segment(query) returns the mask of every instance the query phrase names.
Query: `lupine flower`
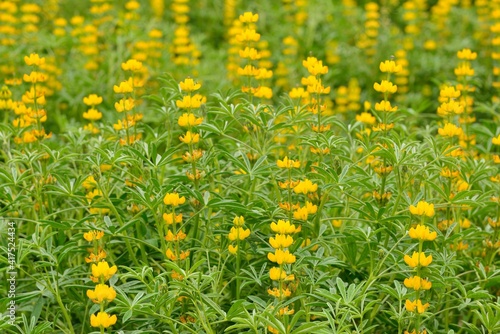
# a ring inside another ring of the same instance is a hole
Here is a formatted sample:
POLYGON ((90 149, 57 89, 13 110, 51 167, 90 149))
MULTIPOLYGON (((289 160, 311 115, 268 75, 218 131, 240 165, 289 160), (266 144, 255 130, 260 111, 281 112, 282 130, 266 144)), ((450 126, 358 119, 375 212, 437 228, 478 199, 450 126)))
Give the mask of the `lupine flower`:
POLYGON ((406 255, 404 256, 404 260, 406 264, 413 268, 420 266, 425 267, 429 265, 432 261, 432 255, 430 255, 426 257, 425 253, 421 252, 414 252, 412 256, 406 255))
POLYGON ((92 314, 90 318, 90 322, 92 327, 100 327, 107 328, 115 324, 117 320, 116 314, 111 316, 108 313, 104 312, 98 312, 98 314, 96 315, 92 314))
POLYGON ((87 297, 92 300, 92 302, 101 304, 104 301, 108 302, 112 302, 116 297, 116 292, 114 288, 104 284, 97 284, 94 289, 95 290, 87 290, 87 297))
POLYGON ((415 239, 431 241, 435 240, 437 236, 437 234, 435 231, 431 232, 430 231, 429 227, 420 224, 415 227, 409 229, 409 236, 413 239, 415 239))
POLYGON ((419 201, 416 206, 410 205, 409 209, 412 214, 421 216, 424 215, 429 217, 433 217, 435 213, 434 209, 434 205, 426 202, 424 201, 419 201))

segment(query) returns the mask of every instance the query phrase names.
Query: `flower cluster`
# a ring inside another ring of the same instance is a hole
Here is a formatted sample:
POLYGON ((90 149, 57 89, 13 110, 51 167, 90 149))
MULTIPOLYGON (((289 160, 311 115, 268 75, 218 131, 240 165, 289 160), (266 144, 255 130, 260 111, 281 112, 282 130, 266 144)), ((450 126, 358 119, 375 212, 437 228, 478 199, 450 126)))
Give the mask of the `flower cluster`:
POLYGON ((105 284, 117 271, 116 265, 110 266, 105 260, 106 254, 102 248, 102 240, 105 232, 94 230, 84 233, 84 239, 89 242, 93 242, 93 248, 89 250, 90 256, 85 259, 87 263, 91 263, 92 276, 89 278, 96 284, 93 290, 87 290, 86 295, 92 302, 100 305, 100 311, 96 314, 91 314, 90 321, 92 327, 97 327, 102 329, 107 328, 115 324, 117 320, 117 316, 108 314, 105 310, 106 305, 112 302, 116 297, 116 290, 110 285, 105 284))
POLYGON ((177 213, 175 208, 185 203, 186 199, 184 196, 181 196, 177 193, 167 193, 164 197, 163 201, 167 208, 166 212, 162 215, 166 225, 166 231, 163 226, 160 226, 160 237, 168 242, 165 252, 167 258, 172 261, 181 261, 186 259, 189 255, 190 251, 181 250, 181 243, 187 236, 182 229, 183 216, 182 213, 177 213))
POLYGON ((319 133, 327 131, 331 128, 330 124, 323 124, 322 117, 330 115, 331 113, 326 102, 322 96, 330 94, 331 90, 330 86, 324 86, 323 83, 322 76, 328 73, 328 67, 320 60, 314 57, 307 57, 307 59, 303 60, 302 65, 307 69, 309 76, 302 78, 301 83, 307 87, 307 91, 310 97, 310 99, 306 101, 308 111, 317 116, 317 122, 312 125, 312 130, 319 133))
POLYGON ((277 223, 273 222, 270 226, 275 235, 274 237, 270 237, 269 242, 274 251, 275 252, 269 252, 267 256, 269 260, 277 265, 271 268, 269 272, 270 279, 275 283, 272 289, 268 289, 269 294, 281 300, 287 297, 290 297, 292 292, 288 286, 288 282, 295 280, 294 274, 290 274, 291 264, 295 263, 297 257, 291 253, 288 248, 293 244, 294 240, 291 234, 297 233, 298 229, 289 221, 279 220, 277 223))
POLYGON ((30 88, 24 93, 20 102, 13 103, 13 109, 18 118, 14 119, 13 123, 14 127, 23 129, 22 136, 15 137, 14 141, 19 144, 28 144, 43 140, 52 137, 51 133, 47 134, 42 125, 47 119, 47 114, 45 109, 43 109, 46 104, 46 89, 42 85, 47 79, 46 74, 38 70, 45 64, 45 58, 40 57, 36 52, 24 57, 25 64, 34 68, 29 74, 24 74, 23 79, 24 82, 30 83, 30 88))
POLYGON ((428 290, 432 287, 432 283, 427 278, 422 278, 425 268, 431 264, 432 260, 432 255, 427 256, 423 251, 423 245, 424 241, 432 241, 436 239, 437 233, 424 224, 426 217, 429 218, 433 217, 435 213, 433 204, 428 203, 424 201, 419 201, 416 206, 411 205, 409 209, 412 214, 420 218, 419 222, 411 228, 408 233, 411 238, 418 241, 418 251, 414 251, 412 256, 406 255, 404 257, 405 263, 416 271, 415 275, 409 277, 404 280, 404 286, 415 291, 415 298, 406 300, 405 304, 406 310, 417 314, 416 331, 419 332, 420 328, 419 314, 424 313, 429 306, 429 303, 422 304, 421 298, 423 291, 428 290))
POLYGON ((121 64, 122 70, 132 72, 132 75, 128 79, 113 87, 115 93, 123 96, 114 104, 115 110, 119 113, 124 113, 125 116, 112 126, 113 128, 120 133, 120 145, 130 145, 141 139, 142 135, 138 130, 137 123, 143 118, 143 114, 136 112, 137 98, 136 89, 141 87, 145 84, 141 74, 143 69, 143 63, 134 59, 131 59, 121 64))
POLYGON ((250 229, 243 228, 245 221, 243 216, 236 216, 233 221, 233 228, 232 226, 228 235, 228 239, 232 242, 236 241, 236 245, 229 244, 228 249, 231 254, 237 254, 240 249, 240 241, 242 241, 249 237, 251 232, 250 229))
POLYGON ((271 99, 273 95, 272 89, 265 83, 273 76, 273 72, 268 69, 268 65, 260 67, 257 62, 262 58, 265 53, 258 50, 258 47, 261 35, 256 30, 256 23, 259 19, 259 15, 250 12, 246 12, 239 16, 239 21, 242 27, 238 34, 234 36, 240 47, 238 52, 242 65, 238 67, 237 72, 238 76, 242 78, 243 83, 242 92, 247 93, 251 96, 259 98, 271 99), (258 84, 251 82, 256 80, 258 84))
POLYGON ((206 101, 206 97, 194 92, 201 88, 201 84, 196 82, 190 78, 186 78, 184 81, 180 82, 180 89, 184 94, 182 99, 176 101, 176 106, 184 112, 178 119, 178 125, 181 127, 187 129, 185 133, 179 137, 180 141, 188 145, 188 151, 184 152, 183 159, 184 161, 191 164, 191 168, 186 172, 187 178, 197 184, 203 175, 203 172, 197 169, 197 162, 203 155, 203 151, 196 146, 200 140, 200 134, 194 131, 195 127, 199 125, 203 122, 203 117, 199 117, 193 113, 194 111, 200 108, 206 101))
POLYGON ((91 94, 83 99, 84 104, 90 108, 85 112, 83 114, 83 118, 90 121, 90 123, 84 126, 84 129, 88 131, 93 134, 96 134, 100 132, 99 128, 95 124, 94 122, 100 120, 102 117, 102 113, 97 110, 96 106, 102 103, 103 99, 99 96, 95 94, 91 94))

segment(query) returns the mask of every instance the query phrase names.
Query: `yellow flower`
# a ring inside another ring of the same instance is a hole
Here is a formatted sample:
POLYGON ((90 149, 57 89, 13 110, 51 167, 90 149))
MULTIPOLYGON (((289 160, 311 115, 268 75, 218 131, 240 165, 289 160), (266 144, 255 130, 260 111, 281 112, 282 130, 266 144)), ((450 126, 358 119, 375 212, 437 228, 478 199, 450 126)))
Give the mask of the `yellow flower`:
POLYGON ((422 303, 420 299, 418 299, 414 301, 408 300, 406 300, 405 305, 406 309, 410 312, 414 312, 416 311, 420 314, 424 312, 429 307, 429 303, 423 304, 422 303))
POLYGON ((97 110, 98 109, 92 108, 85 112, 83 114, 83 118, 88 120, 95 121, 100 120, 102 117, 102 113, 97 110))
POLYGON ((419 201, 416 206, 410 205, 409 209, 412 214, 421 216, 425 215, 429 217, 433 217, 435 213, 434 209, 434 205, 426 202, 424 201, 419 201))
POLYGON ((450 137, 459 136, 463 134, 463 130, 452 123, 447 123, 443 128, 439 128, 438 130, 438 134, 444 137, 450 137))
POLYGON ((253 42, 258 42, 260 39, 261 35, 257 33, 254 29, 246 29, 236 36, 236 40, 240 43, 253 42))
POLYGON ((375 124, 376 120, 376 119, 374 116, 367 112, 362 112, 361 114, 357 115, 356 116, 356 121, 371 125, 375 124))
POLYGON ((300 168, 300 164, 301 165, 299 160, 295 160, 289 159, 286 155, 283 160, 278 160, 277 162, 277 166, 280 168, 289 168, 287 169, 296 168, 300 168))
POLYGON ((95 188, 97 186, 97 182, 93 176, 91 175, 90 175, 82 182, 82 186, 87 190, 91 190, 95 188))
POLYGON ((238 245, 234 246, 233 245, 229 245, 228 248, 229 252, 232 254, 236 254, 238 251, 238 245))
POLYGON ((116 314, 111 316, 105 312, 98 312, 97 316, 93 314, 92 314, 90 318, 90 322, 92 327, 100 327, 107 328, 115 324, 117 320, 116 314))
POLYGON ((101 239, 104 235, 104 232, 102 231, 92 230, 94 231, 85 232, 83 235, 84 239, 88 241, 88 242, 92 242, 92 241, 101 239))
POLYGON ((250 229, 246 229, 246 230, 241 227, 235 228, 236 227, 232 227, 230 230, 230 232, 228 235, 229 240, 233 241, 236 240, 243 240, 247 238, 250 234, 251 233, 250 229))
POLYGON ((187 236, 181 229, 177 234, 174 234, 171 230, 167 230, 167 235, 166 233, 165 240, 168 242, 176 242, 184 240, 187 236))
POLYGON ((444 86, 440 91, 440 97, 442 98, 455 99, 459 97, 461 93, 460 90, 456 90, 455 87, 451 86, 444 86))
POLYGON ((187 78, 179 84, 182 91, 186 92, 190 92, 198 90, 200 87, 201 89, 201 84, 197 83, 195 83, 193 79, 189 78, 187 78))
POLYGON ((255 77, 259 75, 260 71, 261 70, 252 65, 248 64, 249 65, 245 65, 245 67, 238 67, 237 72, 238 75, 241 76, 250 76, 255 77))
POLYGON ((199 141, 200 135, 197 133, 192 133, 191 131, 187 131, 185 135, 179 137, 179 140, 186 144, 191 144, 198 143, 199 141))
POLYGON ((105 261, 96 264, 92 264, 92 273, 91 280, 95 283, 109 280, 117 271, 117 266, 115 265, 109 268, 109 264, 105 261))
POLYGON ((259 15, 258 14, 254 14, 251 12, 245 12, 245 13, 240 15, 239 17, 239 21, 243 23, 254 23, 258 21, 259 17, 259 15))
POLYGON ((469 64, 465 63, 461 64, 456 68, 454 70, 455 75, 458 76, 473 76, 475 72, 474 69, 471 68, 469 64))
POLYGON ((290 98, 295 99, 304 98, 308 98, 309 96, 309 92, 307 92, 303 87, 300 87, 296 88, 292 88, 292 89, 289 93, 290 98))
POLYGON ((119 86, 115 85, 114 86, 113 88, 115 93, 129 93, 133 92, 134 86, 132 77, 129 78, 129 79, 120 83, 119 86))
POLYGON ((133 109, 135 105, 135 102, 133 98, 129 97, 130 98, 124 98, 120 99, 117 103, 116 101, 114 105, 116 111, 118 112, 129 111, 133 109))
POLYGON ((427 266, 432 262, 432 255, 430 255, 426 257, 424 252, 413 252, 413 255, 410 257, 409 255, 405 255, 404 258, 405 263, 411 267, 414 268, 418 266, 426 267, 427 266))
POLYGON ((28 75, 29 74, 24 74, 23 76, 23 80, 26 82, 31 83, 44 82, 48 79, 47 78, 45 74, 40 72, 33 71, 28 75))
POLYGON ((167 225, 171 225, 175 223, 182 223, 183 214, 174 215, 174 213, 164 213, 163 215, 163 219, 164 219, 167 225))
POLYGON ((340 228, 342 226, 343 222, 342 220, 333 219, 332 221, 332 225, 337 228, 340 228))
POLYGON ((496 136, 498 137, 493 137, 492 139, 492 143, 495 145, 500 145, 500 135, 496 136))
POLYGON ((270 226, 272 231, 279 234, 291 234, 296 232, 296 227, 288 221, 280 220, 278 220, 278 223, 273 222, 270 226))
POLYGON ((299 220, 307 220, 308 216, 308 211, 306 207, 302 207, 304 208, 299 208, 294 211, 293 214, 294 219, 299 220))
POLYGON ((105 301, 108 302, 112 302, 116 297, 116 293, 115 289, 111 287, 104 284, 97 284, 94 290, 87 290, 86 294, 88 298, 92 300, 92 302, 97 303, 101 303, 105 301))
POLYGON ((271 237, 269 240, 271 247, 278 249, 288 248, 293 242, 293 238, 289 235, 283 234, 278 234, 274 237, 271 237))
POLYGON ((203 119, 202 117, 197 118, 194 114, 190 113, 184 113, 179 117, 178 122, 179 126, 184 127, 190 127, 199 125, 202 123, 203 119))
POLYGON ((181 197, 180 198, 178 193, 167 193, 164 198, 164 204, 166 205, 170 205, 175 207, 185 203, 186 199, 184 196, 181 197))
POLYGON ((300 194, 300 193, 304 194, 308 194, 308 193, 317 191, 318 186, 317 184, 313 184, 309 179, 305 179, 304 181, 300 181, 298 185, 293 189, 296 194, 300 194))
POLYGON ((131 71, 133 72, 138 71, 142 69, 142 62, 138 61, 134 59, 130 59, 123 63, 122 62, 121 66, 124 71, 131 71))
POLYGON ((457 52, 457 56, 459 59, 466 60, 475 60, 477 57, 477 53, 475 52, 473 52, 469 49, 465 48, 457 52))
POLYGON ((88 96, 83 98, 83 102, 88 106, 93 106, 101 104, 103 100, 103 98, 95 94, 91 94, 88 96))
POLYGON ((402 69, 402 65, 398 65, 392 60, 387 60, 385 61, 380 63, 379 68, 381 72, 386 73, 397 73, 401 71, 402 69))
POLYGON ((397 90, 397 86, 387 80, 382 80, 381 83, 376 83, 374 84, 374 88, 377 92, 386 93, 386 92, 394 94, 397 90))
POLYGON ((281 289, 281 290, 275 287, 276 288, 270 289, 267 290, 268 294, 277 298, 288 297, 291 295, 291 291, 287 288, 285 289, 281 289))
POLYGON ((288 250, 284 251, 281 249, 277 249, 276 248, 275 253, 268 253, 268 259, 271 261, 276 263, 280 265, 283 264, 290 264, 295 263, 296 259, 295 255, 291 254, 288 250))
POLYGON ((286 271, 279 267, 272 267, 269 272, 270 279, 274 281, 283 280, 285 279, 287 275, 286 271))
POLYGON ((428 290, 432 287, 432 283, 426 279, 424 279, 418 276, 411 276, 413 277, 406 278, 404 281, 404 285, 408 288, 410 288, 416 290, 428 290))
POLYGON ((436 231, 432 232, 431 233, 429 227, 420 224, 413 228, 410 228, 409 232, 409 236, 413 239, 425 240, 432 241, 436 239, 437 235, 436 231))
POLYGON ((240 227, 244 225, 245 221, 244 217, 242 216, 236 216, 233 220, 233 224, 236 226, 240 227))
POLYGON ((387 112, 396 112, 398 108, 397 106, 392 107, 390 101, 381 101, 380 103, 376 103, 375 105, 375 109, 376 111, 387 112))
POLYGON ((29 55, 31 56, 25 56, 24 59, 25 63, 29 66, 39 66, 45 64, 45 58, 41 57, 38 54, 34 53, 33 53, 29 55))
POLYGON ((199 108, 202 104, 206 102, 206 98, 200 94, 196 94, 192 96, 186 95, 185 97, 184 95, 182 100, 177 100, 175 105, 179 108, 184 109, 199 108))
POLYGON ((260 53, 257 49, 246 46, 245 49, 241 50, 239 50, 239 56, 244 59, 248 58, 249 59, 253 60, 257 60, 261 58, 261 54, 260 53))

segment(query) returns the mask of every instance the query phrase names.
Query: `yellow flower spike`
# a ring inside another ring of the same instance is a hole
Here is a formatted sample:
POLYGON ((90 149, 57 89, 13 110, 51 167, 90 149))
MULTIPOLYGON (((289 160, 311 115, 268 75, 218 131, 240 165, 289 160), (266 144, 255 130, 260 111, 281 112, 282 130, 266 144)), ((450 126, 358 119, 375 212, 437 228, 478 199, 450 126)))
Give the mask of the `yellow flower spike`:
POLYGON ((391 82, 387 80, 382 80, 381 83, 374 83, 374 88, 377 92, 386 93, 390 93, 392 94, 397 92, 397 85, 395 85, 391 82))
POLYGON ((278 234, 274 237, 271 237, 269 240, 271 246, 275 249, 280 249, 287 248, 292 244, 294 240, 293 239, 290 235, 282 234, 278 234))
POLYGON ((116 297, 116 293, 115 289, 107 285, 103 284, 99 284, 95 286, 94 290, 87 290, 86 294, 88 298, 92 300, 92 302, 100 304, 101 303, 105 301, 108 302, 112 302, 116 297))
POLYGON ((295 263, 296 259, 295 255, 291 254, 288 250, 284 251, 280 249, 276 249, 274 253, 268 253, 268 259, 272 262, 274 262, 280 265, 283 264, 290 264, 295 263))
POLYGON ((103 98, 95 94, 91 94, 88 96, 83 98, 83 102, 88 106, 95 106, 101 104, 103 100, 103 98))
POLYGON ((200 136, 198 133, 192 133, 191 131, 187 131, 185 135, 179 137, 179 140, 184 143, 187 144, 192 144, 197 143, 199 142, 200 136))
POLYGON ((272 267, 269 271, 269 275, 271 280, 275 281, 284 280, 286 279, 287 275, 286 271, 279 267, 272 267))
POLYGON ((131 71, 133 72, 141 70, 143 66, 142 62, 138 61, 134 59, 130 59, 125 62, 121 64, 121 68, 125 71, 131 71))
POLYGON ((419 201, 416 206, 412 205, 411 204, 409 209, 412 214, 420 216, 424 215, 429 217, 433 217, 435 213, 434 206, 433 204, 428 203, 424 201, 419 201))
POLYGON ((100 327, 107 328, 115 324, 116 324, 117 319, 116 315, 111 315, 111 317, 108 313, 104 312, 98 312, 98 314, 96 315, 92 314, 90 318, 90 322, 92 327, 100 327))
POLYGON ((257 42, 260 40, 261 35, 258 33, 253 29, 246 29, 236 36, 236 40, 240 43, 257 42))
POLYGON ((24 59, 25 63, 29 66, 40 66, 44 64, 45 64, 45 58, 41 57, 37 54, 35 53, 33 53, 28 56, 25 56, 24 59))
POLYGON ((424 252, 414 252, 411 257, 409 255, 405 255, 404 258, 405 263, 411 267, 414 268, 418 266, 426 267, 427 266, 432 262, 432 255, 430 255, 426 257, 424 252))
POLYGON ((475 72, 470 66, 470 64, 464 63, 462 64, 460 64, 456 69, 455 67, 454 72, 456 76, 473 76, 475 72))
POLYGON ((258 21, 259 17, 259 15, 258 14, 254 14, 251 12, 245 12, 239 16, 239 21, 243 23, 254 23, 258 21))
POLYGON ((291 224, 290 221, 278 220, 278 223, 273 222, 270 225, 272 231, 278 234, 291 234, 296 232, 296 229, 295 225, 291 224))
POLYGON ((292 89, 289 93, 290 98, 294 99, 307 98, 309 97, 309 92, 307 92, 303 87, 299 87, 297 88, 292 88, 292 89))
POLYGON ((417 312, 420 314, 424 312, 430 306, 429 303, 423 304, 422 303, 420 299, 418 299, 414 301, 408 300, 406 300, 405 305, 406 310, 410 312, 417 312))
POLYGON ((379 68, 381 72, 386 73, 397 73, 401 71, 403 66, 396 64, 396 62, 392 60, 387 60, 385 61, 380 63, 379 68))
POLYGON ((92 242, 92 241, 101 239, 104 235, 104 232, 102 231, 92 230, 94 231, 85 232, 83 235, 84 239, 88 241, 88 242, 92 242))
POLYGON ((427 241, 432 241, 436 239, 437 235, 436 231, 430 232, 430 231, 429 227, 420 224, 413 228, 410 228, 409 232, 409 236, 413 239, 417 239, 427 241))
POLYGON ((241 50, 239 50, 239 54, 240 58, 253 60, 257 60, 261 58, 261 54, 257 49, 246 46, 245 49, 241 50))
POLYGON ((96 264, 92 264, 92 276, 90 277, 93 282, 96 283, 101 279, 105 281, 109 280, 117 271, 117 266, 115 265, 111 267, 110 268, 107 262, 103 261, 96 264))
POLYGON ((180 198, 178 193, 167 193, 164 198, 164 204, 167 205, 173 206, 175 207, 185 203, 186 199, 184 196, 181 197, 180 198))
POLYGON ((174 213, 164 213, 163 216, 163 218, 167 225, 171 225, 175 223, 182 223, 183 216, 182 214, 174 215, 174 213))
POLYGON ((190 127, 199 125, 202 123, 203 119, 202 117, 196 117, 194 114, 190 113, 184 113, 179 117, 178 121, 178 125, 182 127, 190 127))
POLYGON ((195 83, 195 81, 191 78, 186 78, 185 80, 179 83, 181 90, 185 92, 192 92, 197 90, 202 87, 200 83, 195 83))
POLYGON ((282 159, 284 160, 278 160, 277 162, 277 166, 280 168, 285 168, 289 169, 294 168, 300 168, 301 164, 299 160, 294 160, 290 159, 286 156, 282 159))
POLYGON ((411 276, 413 277, 406 278, 404 281, 404 285, 408 288, 410 288, 414 290, 428 290, 432 287, 432 283, 428 280, 422 278, 418 276, 411 276))

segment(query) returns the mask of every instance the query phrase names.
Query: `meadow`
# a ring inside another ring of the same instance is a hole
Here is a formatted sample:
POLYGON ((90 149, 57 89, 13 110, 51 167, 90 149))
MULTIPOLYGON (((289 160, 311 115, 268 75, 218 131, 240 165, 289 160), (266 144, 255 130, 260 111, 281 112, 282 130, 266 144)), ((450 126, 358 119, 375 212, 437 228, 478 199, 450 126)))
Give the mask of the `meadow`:
POLYGON ((138 1, 0 0, 0 332, 8 334, 165 333, 242 333, 303 334, 307 333, 498 334, 500 330, 500 0, 382 0, 378 1, 262 0, 146 0, 138 1))

